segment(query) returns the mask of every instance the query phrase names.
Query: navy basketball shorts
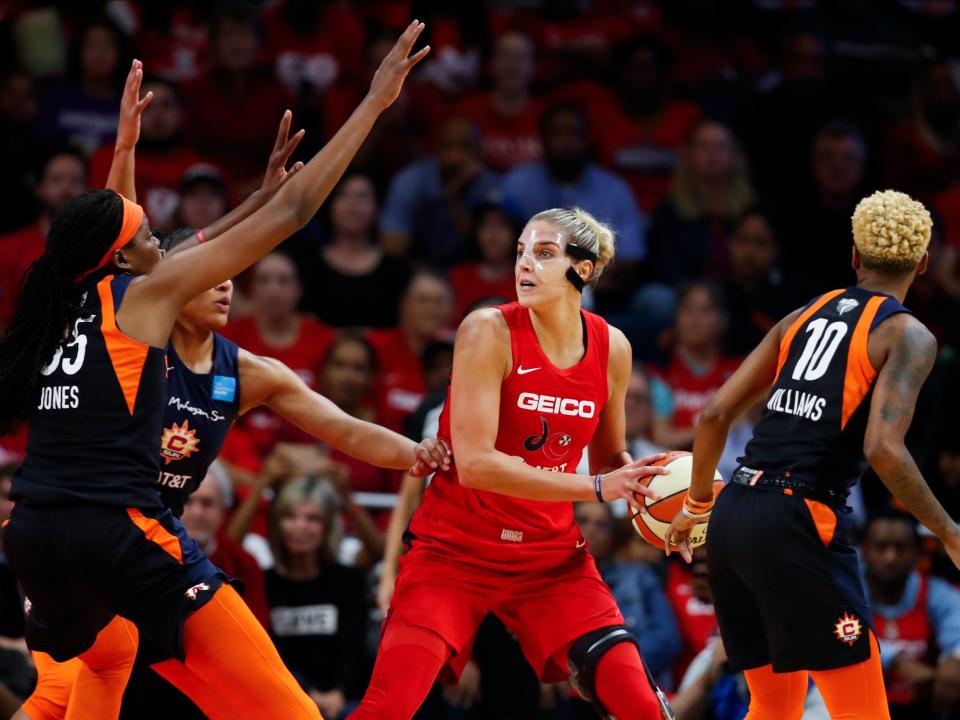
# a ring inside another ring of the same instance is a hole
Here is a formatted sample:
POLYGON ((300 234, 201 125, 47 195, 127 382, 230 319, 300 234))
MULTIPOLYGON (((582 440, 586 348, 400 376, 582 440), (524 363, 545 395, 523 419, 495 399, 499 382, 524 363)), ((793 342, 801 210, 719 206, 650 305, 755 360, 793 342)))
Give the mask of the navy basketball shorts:
POLYGON ((739 671, 772 664, 774 672, 830 670, 862 662, 870 657, 869 633, 872 623, 855 552, 846 542, 846 514, 820 502, 786 493, 783 489, 744 486, 732 483, 721 492, 712 513, 707 535, 708 575, 720 631, 731 669, 739 671))
POLYGON ((29 603, 25 636, 31 649, 45 652, 62 662, 89 649, 98 633, 117 614, 137 624, 141 643, 149 646, 156 659, 183 658, 182 629, 187 616, 204 605, 227 578, 212 564, 170 511, 87 505, 47 507, 32 507, 18 502, 3 530, 3 542, 8 562, 20 582, 29 603))

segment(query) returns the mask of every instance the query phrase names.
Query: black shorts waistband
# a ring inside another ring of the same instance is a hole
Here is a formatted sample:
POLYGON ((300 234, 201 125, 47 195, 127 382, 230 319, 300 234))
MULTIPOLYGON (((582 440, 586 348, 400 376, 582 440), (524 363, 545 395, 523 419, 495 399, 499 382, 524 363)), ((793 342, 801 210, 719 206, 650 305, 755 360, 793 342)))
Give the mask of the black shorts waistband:
POLYGON ((758 487, 788 491, 792 494, 825 503, 837 509, 846 511, 846 503, 850 492, 824 487, 806 479, 794 476, 789 473, 778 473, 753 469, 741 466, 733 473, 732 482, 749 487, 758 487))

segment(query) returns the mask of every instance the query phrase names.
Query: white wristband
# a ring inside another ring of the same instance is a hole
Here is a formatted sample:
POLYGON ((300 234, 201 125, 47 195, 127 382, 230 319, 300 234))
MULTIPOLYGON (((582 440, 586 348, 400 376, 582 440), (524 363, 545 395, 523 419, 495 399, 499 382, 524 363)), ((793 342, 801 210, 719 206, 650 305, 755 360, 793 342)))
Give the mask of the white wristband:
POLYGON ((709 518, 711 514, 711 509, 701 514, 697 514, 691 513, 684 505, 681 509, 682 514, 686 517, 690 519, 699 520, 705 520, 709 518))

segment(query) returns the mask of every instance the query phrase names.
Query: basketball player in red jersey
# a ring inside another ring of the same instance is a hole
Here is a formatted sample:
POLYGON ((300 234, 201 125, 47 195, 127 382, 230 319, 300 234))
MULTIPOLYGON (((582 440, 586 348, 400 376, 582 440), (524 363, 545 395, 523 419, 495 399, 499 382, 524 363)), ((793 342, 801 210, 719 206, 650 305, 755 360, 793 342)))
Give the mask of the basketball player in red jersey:
POLYGON ((437 472, 406 534, 410 550, 403 558, 370 686, 353 719, 410 719, 436 679, 454 681, 470 655, 472 639, 483 617, 492 610, 517 637, 529 662, 544 682, 557 682, 570 677, 602 715, 628 719, 661 717, 660 703, 647 677, 637 647, 574 522, 572 501, 625 499, 636 508, 634 493, 649 495, 638 479, 665 471, 651 465, 660 455, 633 462, 625 450, 624 399, 631 368, 631 348, 622 333, 581 308, 581 293, 586 283, 595 281, 614 253, 613 232, 582 210, 553 209, 532 217, 518 240, 515 273, 519 302, 471 313, 461 324, 456 341, 452 381, 438 436, 454 449, 458 469, 437 472), (593 478, 574 474, 584 448, 588 449, 593 478))
POLYGON ((854 720, 889 719, 877 642, 854 551, 844 537, 846 495, 868 462, 891 491, 917 519, 942 540, 950 557, 960 567, 960 530, 932 494, 904 443, 920 389, 938 354, 934 336, 901 304, 916 276, 926 270, 932 221, 924 206, 899 192, 885 191, 861 200, 853 216, 853 261, 858 285, 824 294, 779 322, 714 397, 699 418, 694 447, 693 480, 681 512, 675 517, 665 539, 669 553, 672 544, 690 562, 690 529, 709 519, 708 571, 717 617, 731 669, 744 672, 752 695, 747 720, 800 720, 810 676, 820 689, 832 717, 854 720), (731 422, 769 391, 766 409, 727 489, 713 502, 711 483, 731 422))
POLYGON ((116 717, 115 688, 122 691, 126 676, 115 660, 138 641, 119 619, 120 614, 134 621, 140 634, 172 657, 179 657, 196 677, 270 717, 319 718, 319 712, 286 669, 259 623, 159 500, 156 442, 165 405, 163 351, 179 309, 198 293, 238 273, 309 220, 338 179, 379 115, 396 99, 407 73, 429 50, 409 54, 424 25, 413 22, 375 73, 368 96, 336 136, 259 211, 213 241, 157 264, 161 255, 140 207, 109 190, 93 191, 69 203, 53 223, 45 254, 32 265, 21 288, 14 320, 0 343, 0 429, 27 417, 30 435, 26 459, 14 480, 11 496, 18 504, 2 530, 7 559, 33 604, 26 623, 30 645, 61 661, 79 655, 84 663, 74 691, 97 685, 96 704, 70 708, 67 717, 116 717))

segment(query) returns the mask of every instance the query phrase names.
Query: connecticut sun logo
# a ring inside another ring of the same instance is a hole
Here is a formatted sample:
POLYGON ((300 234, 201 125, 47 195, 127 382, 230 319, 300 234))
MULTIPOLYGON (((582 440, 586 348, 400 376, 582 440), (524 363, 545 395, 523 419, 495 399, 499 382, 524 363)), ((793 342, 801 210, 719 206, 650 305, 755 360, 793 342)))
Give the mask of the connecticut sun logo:
POLYGON ((186 458, 198 450, 199 440, 196 436, 196 430, 189 428, 189 420, 185 420, 181 426, 175 423, 169 428, 164 428, 161 440, 161 454, 164 458, 165 464, 186 458))
POLYGON ((840 641, 852 646, 860 637, 862 633, 862 626, 860 620, 854 616, 845 613, 836 623, 834 630, 836 636, 840 641))

